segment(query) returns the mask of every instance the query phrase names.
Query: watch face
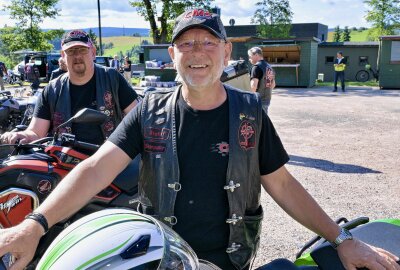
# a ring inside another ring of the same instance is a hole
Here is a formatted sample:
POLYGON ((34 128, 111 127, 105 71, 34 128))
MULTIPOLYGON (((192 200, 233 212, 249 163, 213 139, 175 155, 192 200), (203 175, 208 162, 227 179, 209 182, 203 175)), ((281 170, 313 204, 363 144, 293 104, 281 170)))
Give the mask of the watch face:
POLYGON ((350 240, 354 238, 353 237, 351 233, 346 229, 342 228, 338 237, 336 238, 335 243, 337 245, 341 244, 342 242, 346 240, 350 240))

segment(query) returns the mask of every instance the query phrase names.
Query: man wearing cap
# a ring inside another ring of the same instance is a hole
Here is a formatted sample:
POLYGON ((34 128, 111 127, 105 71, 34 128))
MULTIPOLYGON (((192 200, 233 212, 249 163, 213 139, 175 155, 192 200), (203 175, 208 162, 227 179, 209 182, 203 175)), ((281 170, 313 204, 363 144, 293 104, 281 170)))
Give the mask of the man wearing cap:
POLYGON ((394 262, 395 256, 375 249, 351 237, 334 222, 327 215, 287 170, 284 165, 288 160, 288 156, 270 120, 264 111, 258 94, 237 90, 221 83, 220 77, 230 57, 232 46, 226 39, 226 33, 218 15, 196 9, 187 11, 176 19, 169 52, 183 83, 173 91, 155 91, 147 94, 141 103, 126 117, 109 139, 93 156, 81 163, 59 185, 34 213, 40 217, 41 223, 29 218, 16 227, 4 230, 0 236, 0 255, 9 252, 18 255, 18 269, 28 263, 41 236, 45 230, 44 221, 50 226, 68 216, 81 207, 93 196, 109 184, 112 180, 138 153, 142 154, 141 178, 139 185, 139 198, 143 212, 154 216, 178 232, 194 249, 200 258, 211 261, 223 269, 249 269, 259 244, 261 220, 263 216, 260 200, 261 185, 278 203, 285 210, 298 221, 330 241, 343 240, 337 249, 347 270, 362 266, 372 269, 400 269, 394 262))
POLYGON ((62 123, 66 121, 82 108, 90 108, 98 110, 107 115, 107 119, 101 126, 86 124, 74 124, 66 126, 65 131, 76 135, 77 139, 83 141, 95 144, 102 144, 107 137, 111 134, 122 119, 123 115, 128 113, 137 103, 137 94, 120 74, 116 70, 98 65, 93 62, 96 54, 96 50, 87 33, 81 30, 71 30, 64 35, 61 42, 62 48, 61 54, 66 63, 69 72, 51 81, 42 93, 35 108, 34 116, 29 126, 25 131, 4 133, 0 138, 3 143, 14 143, 18 140, 25 143, 44 137, 62 123))

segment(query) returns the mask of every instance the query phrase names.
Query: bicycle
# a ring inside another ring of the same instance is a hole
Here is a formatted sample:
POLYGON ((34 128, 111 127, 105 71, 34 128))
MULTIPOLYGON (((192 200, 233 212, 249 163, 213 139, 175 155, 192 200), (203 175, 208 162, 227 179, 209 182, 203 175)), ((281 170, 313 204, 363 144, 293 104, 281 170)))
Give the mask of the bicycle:
POLYGON ((370 73, 372 74, 373 78, 375 78, 376 81, 379 81, 379 68, 373 69, 370 64, 366 64, 365 67, 365 69, 359 70, 356 74, 356 81, 361 82, 365 82, 369 80, 370 78, 370 73))

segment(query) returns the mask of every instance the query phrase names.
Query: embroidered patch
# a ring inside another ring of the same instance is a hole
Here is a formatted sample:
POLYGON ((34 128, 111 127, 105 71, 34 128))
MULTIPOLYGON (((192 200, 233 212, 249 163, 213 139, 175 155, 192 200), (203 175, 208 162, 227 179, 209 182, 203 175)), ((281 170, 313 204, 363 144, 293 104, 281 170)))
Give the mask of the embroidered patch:
POLYGON ((50 193, 52 186, 50 181, 48 180, 41 180, 38 184, 37 189, 41 194, 45 194, 50 193))
POLYGON ((221 142, 221 143, 214 144, 211 146, 211 150, 212 152, 216 152, 222 156, 224 157, 228 155, 229 153, 229 144, 225 142, 221 142))
POLYGON ((157 128, 147 127, 144 132, 144 137, 147 139, 163 140, 167 140, 169 138, 170 134, 170 129, 164 128, 157 128))
POLYGON ((164 153, 166 150, 166 143, 157 142, 149 141, 144 141, 144 149, 146 152, 157 153, 164 153))
POLYGON ((246 150, 250 149, 255 147, 256 137, 256 131, 253 123, 251 123, 247 121, 244 121, 240 124, 238 132, 239 140, 240 147, 246 150))
POLYGON ((104 126, 104 130, 105 132, 109 132, 113 130, 114 128, 114 123, 111 121, 109 121, 105 123, 104 126))
POLYGON ((60 112, 54 112, 53 117, 53 126, 56 127, 60 125, 64 122, 64 115, 60 112))
POLYGON ((106 91, 103 97, 105 105, 105 107, 109 109, 113 107, 113 97, 110 91, 106 91))

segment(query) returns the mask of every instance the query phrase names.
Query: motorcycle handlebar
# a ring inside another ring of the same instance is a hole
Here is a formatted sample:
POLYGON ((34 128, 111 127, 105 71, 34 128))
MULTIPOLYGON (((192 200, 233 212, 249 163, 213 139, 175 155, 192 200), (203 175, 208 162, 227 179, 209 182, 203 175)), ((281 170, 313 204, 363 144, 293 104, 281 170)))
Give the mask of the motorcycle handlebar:
POLYGON ((76 147, 86 150, 93 151, 93 152, 98 150, 100 147, 100 145, 93 144, 79 141, 75 141, 74 143, 74 147, 76 147))

